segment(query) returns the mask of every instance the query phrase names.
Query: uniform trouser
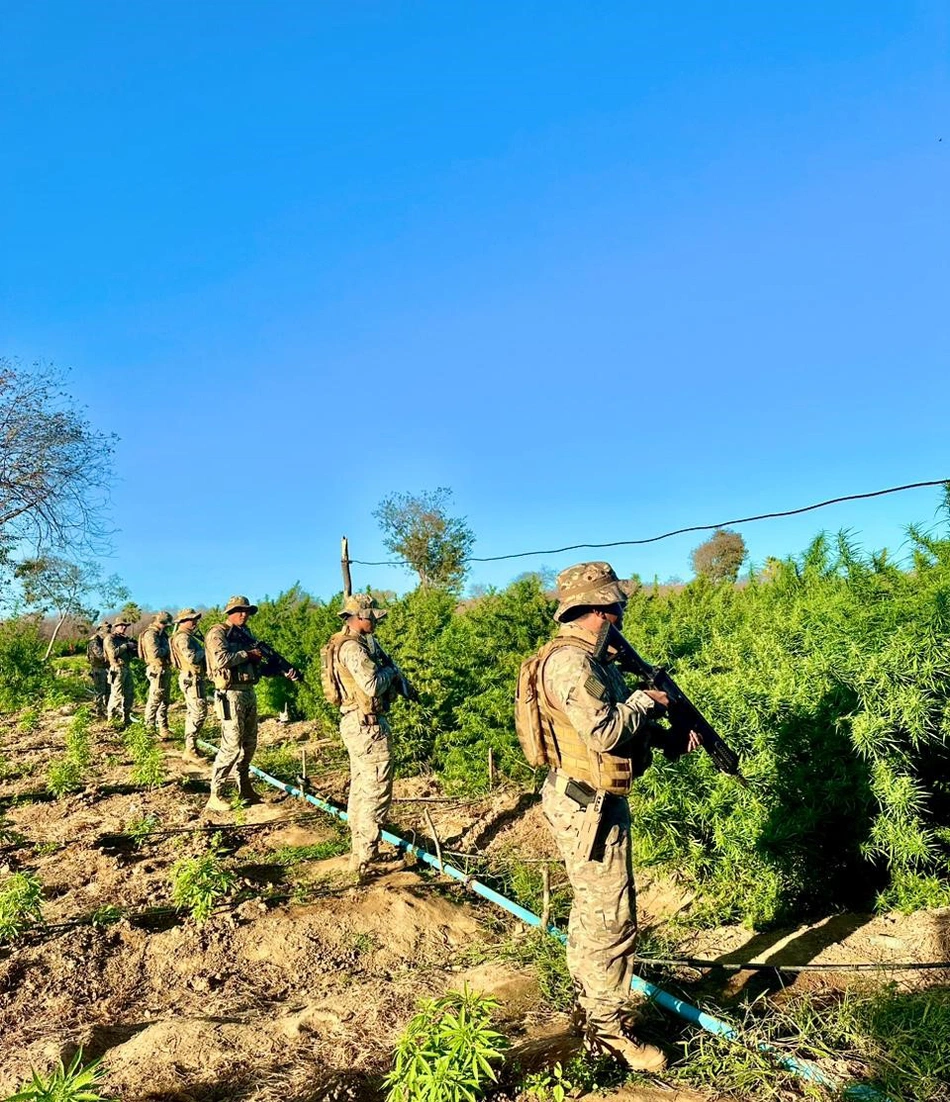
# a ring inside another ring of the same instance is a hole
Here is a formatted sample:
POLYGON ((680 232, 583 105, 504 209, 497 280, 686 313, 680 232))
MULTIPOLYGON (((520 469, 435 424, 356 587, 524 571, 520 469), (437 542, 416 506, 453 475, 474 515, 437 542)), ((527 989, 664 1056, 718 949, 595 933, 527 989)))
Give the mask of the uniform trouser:
POLYGON ((230 777, 236 777, 240 790, 245 791, 250 787, 249 770, 256 747, 258 730, 258 716, 256 695, 252 685, 245 688, 215 691, 215 710, 221 725, 220 743, 211 771, 211 794, 219 794, 223 786, 230 777))
POLYGON ((350 782, 347 806, 348 822, 351 834, 353 859, 360 863, 372 860, 376 855, 382 825, 390 807, 392 796, 393 774, 389 726, 385 718, 378 715, 377 722, 370 724, 363 723, 357 710, 342 715, 340 732, 349 756, 350 766, 350 782))
POLYGON ((567 964, 578 993, 578 999, 595 1033, 611 1036, 620 1028, 624 1008, 632 999, 630 984, 633 976, 636 935, 636 903, 630 851, 630 818, 626 797, 607 796, 598 837, 601 842, 589 861, 577 855, 577 841, 586 810, 547 782, 542 791, 542 807, 563 858, 574 895, 568 929, 567 964))
POLYGON ((208 707, 205 692, 205 680, 202 676, 186 671, 181 671, 178 682, 184 698, 186 709, 185 732, 185 749, 193 751, 197 750, 196 739, 206 720, 208 707))
POLYGON ((110 687, 110 692, 108 704, 108 719, 120 719, 122 723, 127 724, 130 718, 134 696, 134 689, 131 668, 126 664, 108 669, 108 676, 110 687))
POLYGON ((108 667, 90 667, 90 679, 93 691, 96 715, 100 718, 104 718, 107 713, 107 709, 110 693, 109 672, 108 667))
POLYGON ((154 727, 159 730, 166 730, 168 725, 167 718, 169 693, 171 678, 170 670, 166 667, 146 666, 146 674, 149 685, 149 691, 145 709, 144 721, 146 728, 154 727))

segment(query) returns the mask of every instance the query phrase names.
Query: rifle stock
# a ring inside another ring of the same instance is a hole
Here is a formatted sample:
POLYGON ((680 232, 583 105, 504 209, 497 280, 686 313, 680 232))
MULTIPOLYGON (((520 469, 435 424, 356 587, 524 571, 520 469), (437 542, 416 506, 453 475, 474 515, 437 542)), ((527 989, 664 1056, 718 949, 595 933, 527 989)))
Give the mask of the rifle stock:
POLYGON ((599 633, 595 655, 600 661, 611 661, 609 651, 613 649, 619 669, 632 674, 652 688, 665 693, 669 700, 668 712, 673 731, 694 731, 699 737, 703 748, 719 771, 732 775, 745 787, 748 783, 741 773, 739 757, 717 732, 681 689, 665 668, 652 665, 642 658, 615 625, 605 620, 599 633))

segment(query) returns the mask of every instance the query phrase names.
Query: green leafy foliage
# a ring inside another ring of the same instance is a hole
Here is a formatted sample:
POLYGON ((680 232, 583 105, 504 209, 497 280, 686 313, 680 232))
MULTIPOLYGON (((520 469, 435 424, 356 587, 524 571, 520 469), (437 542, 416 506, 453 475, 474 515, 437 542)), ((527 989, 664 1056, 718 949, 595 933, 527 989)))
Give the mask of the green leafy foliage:
POLYGON ((33 926, 41 921, 42 887, 38 878, 33 872, 18 872, 7 877, 0 887, 0 944, 15 941, 33 926))
POLYGON ((43 660, 46 646, 40 636, 37 619, 24 617, 11 619, 0 622, 0 711, 13 711, 26 706, 34 705, 45 698, 54 683, 53 672, 43 660))
POLYGON ((145 816, 134 818, 126 826, 125 833, 133 839, 137 847, 141 847, 148 838, 160 825, 160 819, 155 813, 145 816))
POLYGON ((91 750, 89 738, 89 729, 91 721, 91 713, 87 707, 81 707, 74 715, 68 727, 66 738, 66 752, 64 756, 51 762, 47 774, 47 790, 58 799, 68 794, 78 791, 83 787, 85 774, 91 762, 91 750))
POLYGON ((234 872, 225 866, 221 855, 222 835, 216 832, 211 838, 209 848, 204 854, 182 858, 175 863, 172 869, 172 897, 176 906, 189 911, 198 925, 206 922, 216 905, 232 891, 236 878, 234 872))
POLYGON ((484 1095, 498 1079, 492 1064, 500 1060, 507 1045, 506 1039, 491 1027, 492 1015, 499 1005, 497 1000, 483 996, 466 988, 463 992, 450 992, 441 998, 426 1000, 408 1024, 397 1045, 393 1070, 386 1078, 387 1102, 473 1102, 484 1095))
POLYGON ((98 1088, 106 1072, 98 1059, 84 1066, 82 1062, 82 1049, 78 1049, 67 1068, 60 1060, 58 1067, 48 1075, 42 1075, 34 1070, 30 1082, 21 1087, 16 1093, 8 1097, 4 1102, 118 1102, 103 1095, 98 1088))
POLYGON ((77 762, 67 757, 51 761, 47 771, 47 789, 55 798, 60 799, 69 794, 79 791, 83 786, 82 770, 77 762))
POLYGON ((167 772, 163 751, 153 732, 147 729, 141 724, 132 724, 125 731, 125 743, 134 758, 130 776, 134 784, 147 788, 158 788, 167 781, 167 772))

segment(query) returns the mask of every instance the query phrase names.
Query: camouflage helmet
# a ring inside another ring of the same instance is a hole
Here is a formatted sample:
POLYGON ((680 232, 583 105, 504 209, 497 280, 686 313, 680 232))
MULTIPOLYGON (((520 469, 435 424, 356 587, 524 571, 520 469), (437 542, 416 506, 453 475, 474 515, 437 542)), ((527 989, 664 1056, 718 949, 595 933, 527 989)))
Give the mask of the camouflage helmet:
POLYGON ((234 595, 229 598, 224 610, 225 616, 236 611, 245 611, 252 615, 258 611, 258 606, 251 604, 246 596, 240 595, 234 595))
POLYGON ((557 594, 559 602, 554 617, 557 622, 564 622, 565 615, 570 609, 582 606, 604 607, 616 604, 626 605, 627 597, 612 567, 607 562, 589 562, 574 565, 561 572, 557 578, 557 594))
POLYGON ((176 625, 189 620, 197 621, 201 619, 202 613, 193 608, 183 608, 178 613, 173 620, 176 625))
POLYGON ((162 611, 155 614, 153 622, 162 626, 166 626, 172 623, 172 618, 170 613, 166 611, 162 611))
POLYGON ((344 619, 352 616, 379 621, 388 614, 386 610, 379 607, 374 597, 364 593, 349 596, 345 598, 342 606, 337 614, 344 619))

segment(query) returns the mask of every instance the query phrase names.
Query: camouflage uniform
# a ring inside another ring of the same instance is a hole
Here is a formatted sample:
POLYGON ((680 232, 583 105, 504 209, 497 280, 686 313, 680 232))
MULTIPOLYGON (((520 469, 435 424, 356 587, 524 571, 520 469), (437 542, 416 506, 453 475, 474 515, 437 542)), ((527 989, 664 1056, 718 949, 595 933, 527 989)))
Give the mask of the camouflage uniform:
POLYGON ((160 612, 141 636, 139 642, 139 655, 146 666, 146 674, 149 684, 149 691, 145 709, 144 722, 147 729, 154 727, 163 736, 169 736, 167 716, 171 677, 170 666, 170 647, 166 628, 173 620, 168 612, 160 612))
MULTIPOLYGON (((347 810, 352 846, 351 869, 361 875, 376 857, 382 826, 391 804, 393 773, 391 750, 391 734, 386 715, 404 677, 370 632, 364 635, 347 628, 335 638, 335 667, 342 691, 340 733, 349 755, 350 777, 347 810)), ((346 598, 339 615, 347 619, 352 616, 368 619, 375 624, 387 614, 366 594, 346 598)))
MULTIPOLYGON (((568 930, 567 961, 588 1026, 589 1036, 635 1067, 660 1068, 664 1061, 659 1050, 632 1041, 621 1032, 625 1007, 630 1003, 637 931, 635 892, 631 865, 629 808, 624 793, 633 777, 643 772, 649 763, 649 716, 657 712, 657 704, 645 692, 630 692, 618 668, 593 656, 597 634, 572 623, 563 623, 538 671, 542 718, 549 719, 572 770, 552 768, 542 791, 542 807, 564 861, 574 895, 568 930), (577 851, 588 800, 598 791, 607 791, 596 845, 590 857, 577 851)), ((589 563, 570 568, 558 575, 559 606, 554 617, 560 622, 570 610, 626 604, 626 597, 612 569, 605 563, 589 563)))
POLYGON ((105 638, 111 631, 112 625, 106 622, 102 622, 90 640, 86 650, 90 668, 90 678, 94 699, 96 714, 98 718, 105 718, 107 714, 107 708, 110 691, 108 662, 105 656, 105 638), (102 658, 98 657, 101 652, 102 658))
MULTIPOLYGON (((108 716, 110 720, 119 719, 124 726, 128 726, 134 698, 134 689, 130 662, 137 652, 137 643, 123 633, 113 631, 104 639, 104 648, 109 667, 110 694, 108 704, 108 716)), ((131 626, 127 621, 120 620, 114 624, 114 628, 131 626)))
POLYGON ((206 661, 203 641, 197 630, 197 622, 202 615, 194 609, 190 608, 181 610, 175 620, 177 628, 170 641, 172 662, 179 671, 179 685, 186 704, 185 739, 185 753, 190 756, 197 756, 196 740, 207 718, 206 679, 206 661))

